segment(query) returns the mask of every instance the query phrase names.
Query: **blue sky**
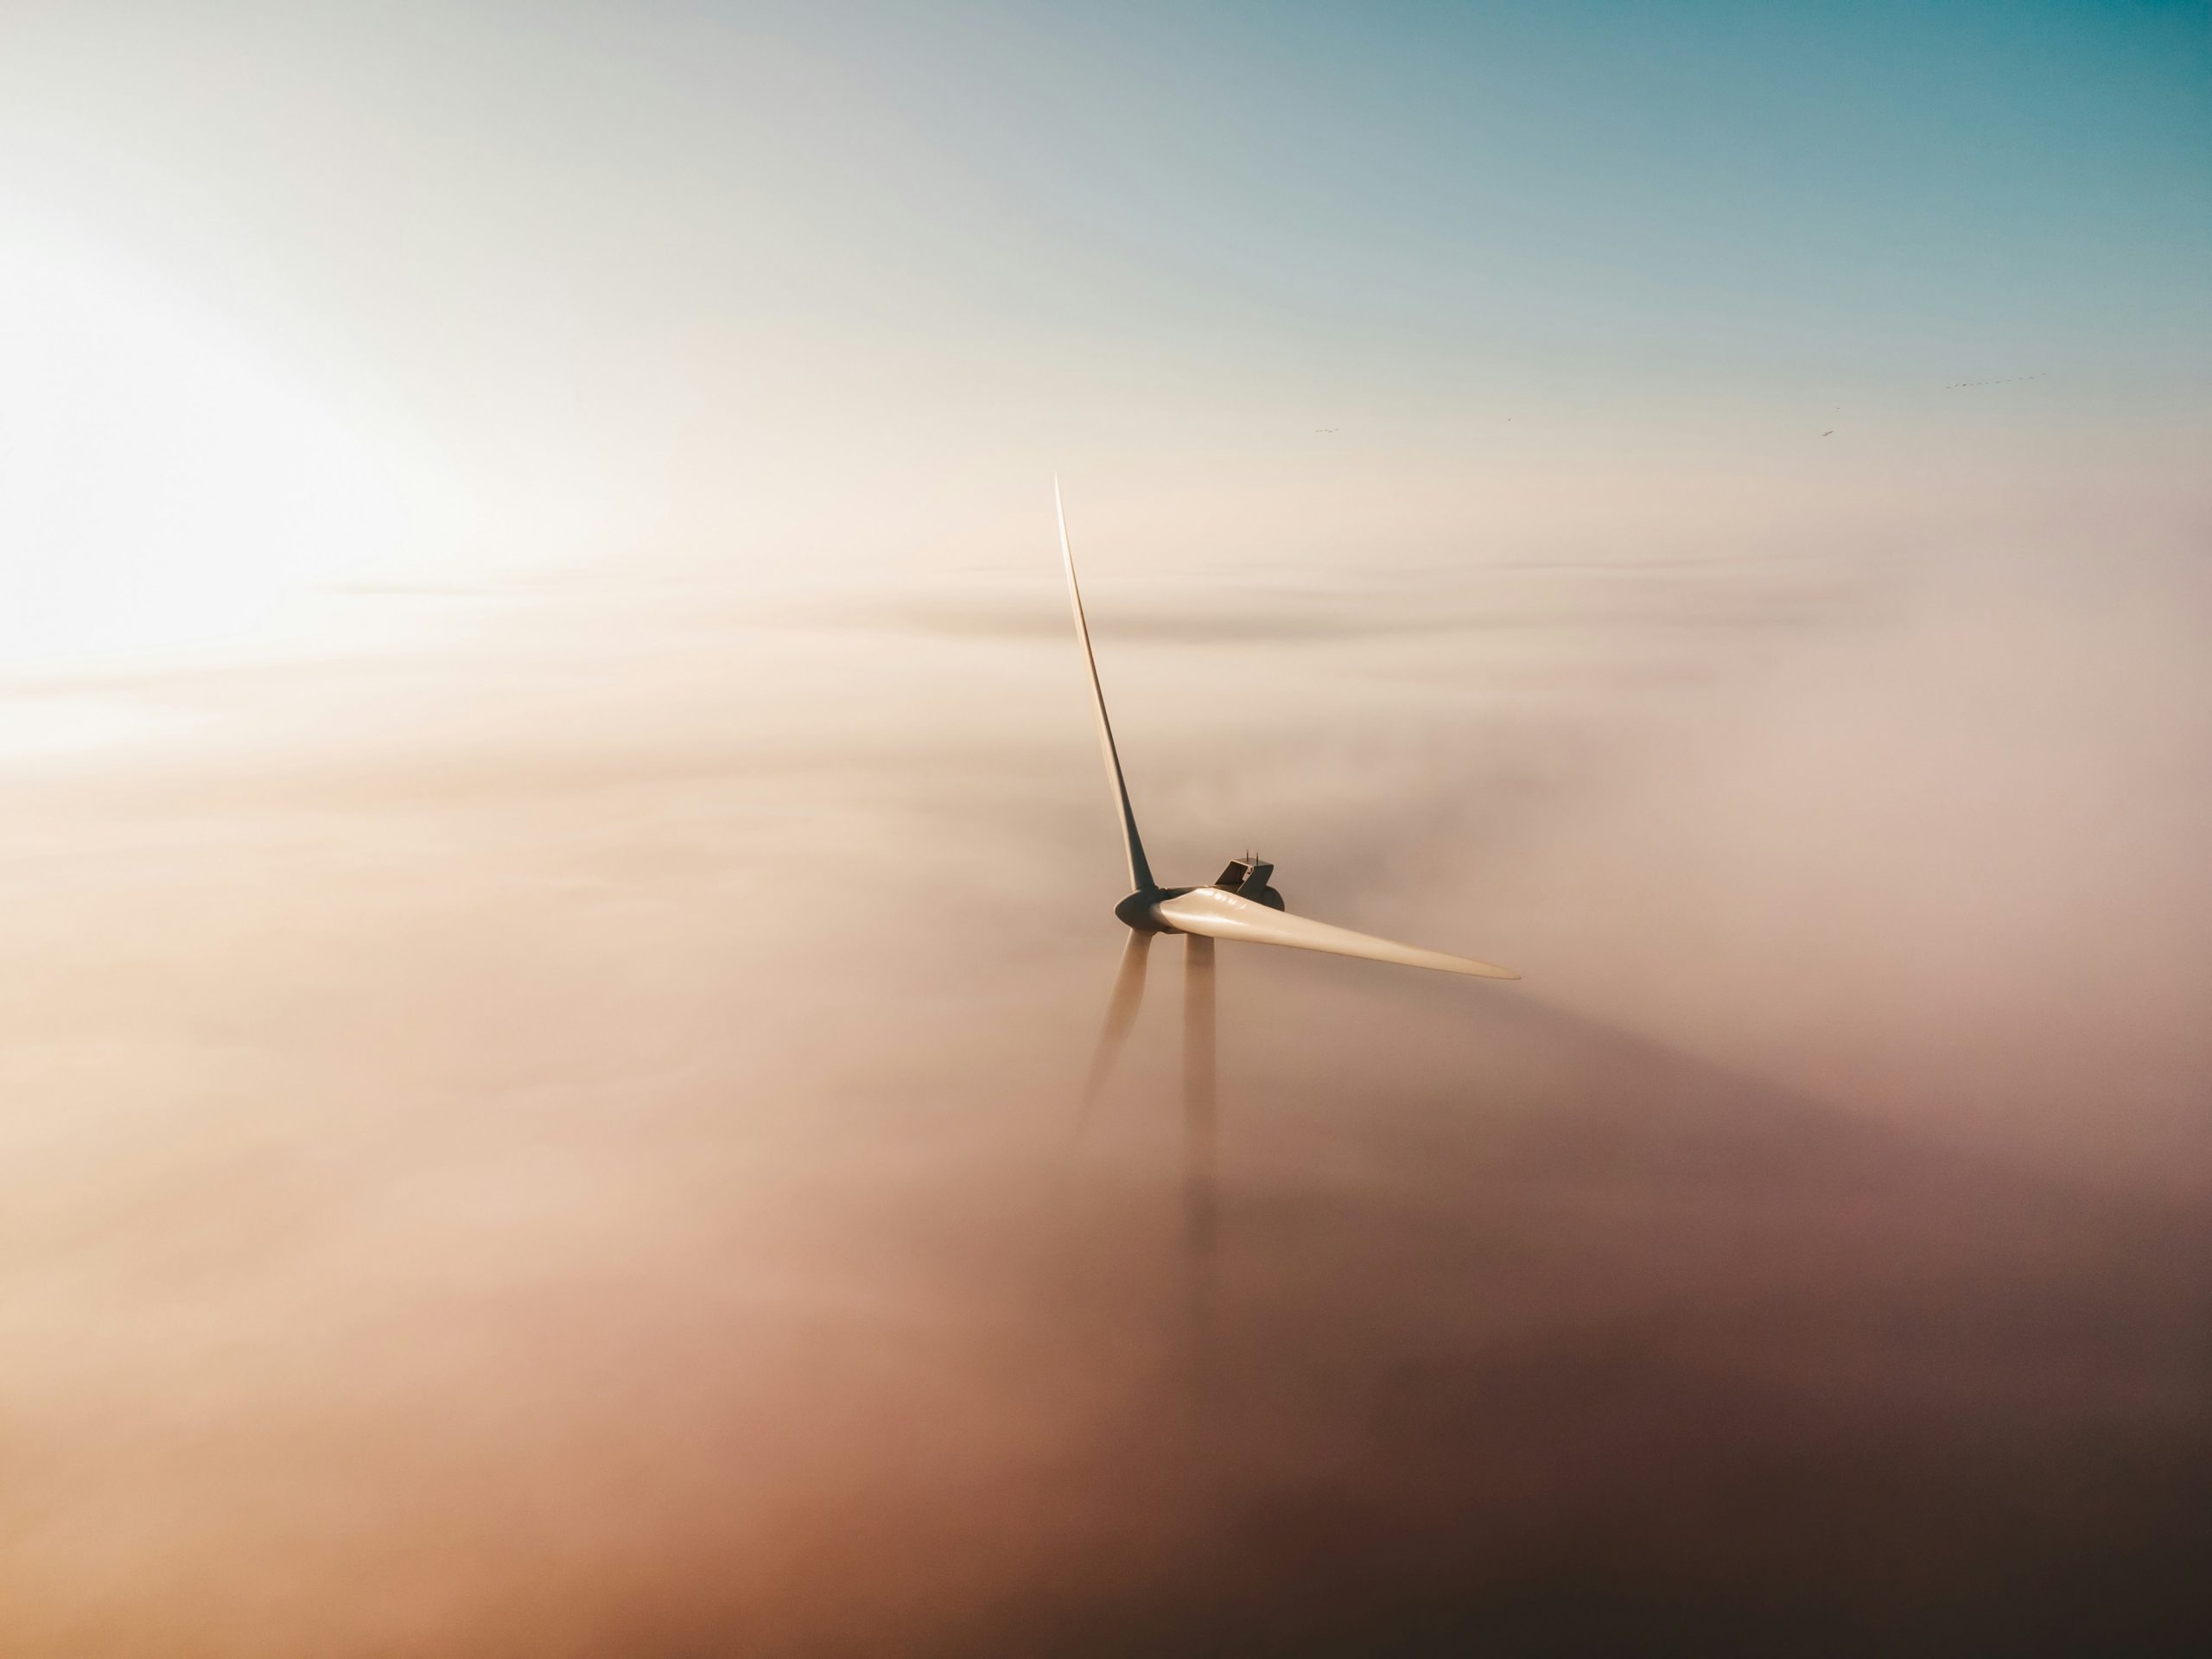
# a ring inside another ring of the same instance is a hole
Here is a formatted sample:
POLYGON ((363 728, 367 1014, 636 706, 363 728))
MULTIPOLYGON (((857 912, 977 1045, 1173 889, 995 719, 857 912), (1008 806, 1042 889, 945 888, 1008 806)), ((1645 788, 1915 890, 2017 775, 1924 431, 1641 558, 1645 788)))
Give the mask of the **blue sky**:
POLYGON ((2101 7, 1268 8, 1133 10, 1007 20, 954 37, 893 30, 867 48, 868 87, 927 148, 937 174, 917 181, 974 239, 971 277, 1051 329, 1217 327, 1414 351, 1602 351, 1744 363, 1879 364, 1904 373, 2031 353, 2195 352, 2212 267, 2212 60, 2206 13, 2101 7))
MULTIPOLYGON (((0 74, 0 248, 47 273, 16 313, 40 372, 16 375, 0 417, 54 438, 40 388, 98 384, 55 340, 123 334, 85 296, 128 289, 132 316, 184 317, 192 346, 148 358, 252 362, 268 406, 308 407, 359 449, 312 470, 379 474, 388 499, 333 511, 434 562, 652 552, 766 564, 803 545, 836 560, 873 548, 1007 545, 1054 466, 1104 499, 1151 493, 1213 532, 1314 476, 1316 435, 1340 437, 1337 495, 1291 503, 1282 523, 1372 520, 1415 499, 1441 536, 1472 435, 1495 448, 1492 498, 1542 474, 1560 493, 1643 490, 1649 474, 1779 467, 1759 487, 1830 517, 1802 449, 1843 415, 1866 480, 1953 444, 1985 497, 2083 454, 2167 470, 2114 486, 2134 497, 2190 492, 2164 456, 2202 435, 2212 353, 2212 12, 2204 6, 611 6, 322 9, 233 4, 53 8, 19 17, 0 74), (1945 401, 1956 381, 2020 383, 1945 401)), ((141 374, 103 396, 149 404, 142 428, 173 424, 196 391, 141 374)), ((240 417, 231 461, 249 491, 275 435, 240 417)), ((92 435, 80 472, 132 470, 92 435)), ((287 546, 340 536, 302 519, 287 546)), ((46 523, 0 525, 35 543, 46 523)))

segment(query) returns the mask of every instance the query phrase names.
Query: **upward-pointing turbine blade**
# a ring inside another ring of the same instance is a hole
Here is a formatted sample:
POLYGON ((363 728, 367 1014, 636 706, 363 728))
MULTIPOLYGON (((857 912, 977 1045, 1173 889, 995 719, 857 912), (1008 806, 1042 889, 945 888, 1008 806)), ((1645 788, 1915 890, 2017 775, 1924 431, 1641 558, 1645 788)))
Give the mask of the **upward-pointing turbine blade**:
POLYGON ((1152 913, 1180 931, 1208 937, 1295 948, 1494 979, 1519 979, 1518 973, 1510 969, 1461 957, 1396 943, 1289 914, 1218 889, 1201 887, 1154 904, 1152 913))
POLYGON ((1155 887, 1136 826, 1111 728, 1086 622, 1061 502, 1059 483, 1056 474, 1054 480, 1055 505, 1074 621, 1091 689, 1102 747, 1117 805, 1133 891, 1149 892, 1155 887))

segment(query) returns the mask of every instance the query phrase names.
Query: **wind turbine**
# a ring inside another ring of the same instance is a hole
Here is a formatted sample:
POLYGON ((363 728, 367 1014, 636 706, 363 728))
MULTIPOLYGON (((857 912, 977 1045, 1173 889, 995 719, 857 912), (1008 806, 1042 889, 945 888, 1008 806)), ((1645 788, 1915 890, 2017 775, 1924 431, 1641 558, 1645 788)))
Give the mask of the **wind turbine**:
MULTIPOLYGON (((1185 936, 1184 1082, 1192 1146, 1193 1194, 1210 1192, 1215 1071, 1214 940, 1223 939, 1306 950, 1491 979, 1517 980, 1516 971, 1480 961, 1382 939, 1287 913, 1281 894, 1268 883, 1274 866, 1250 855, 1231 861, 1212 884, 1165 888, 1155 880, 1146 856, 1124 779, 1092 649, 1056 477, 1055 503, 1073 618, 1092 694, 1101 746, 1120 822, 1132 891, 1116 906, 1114 914, 1130 930, 1084 1093, 1086 1107, 1102 1085, 1128 1033, 1141 1001, 1151 940, 1160 932, 1185 936)), ((1193 1229, 1203 1236, 1211 1230, 1211 1217, 1196 1213, 1201 1197, 1194 1196, 1193 1229)))

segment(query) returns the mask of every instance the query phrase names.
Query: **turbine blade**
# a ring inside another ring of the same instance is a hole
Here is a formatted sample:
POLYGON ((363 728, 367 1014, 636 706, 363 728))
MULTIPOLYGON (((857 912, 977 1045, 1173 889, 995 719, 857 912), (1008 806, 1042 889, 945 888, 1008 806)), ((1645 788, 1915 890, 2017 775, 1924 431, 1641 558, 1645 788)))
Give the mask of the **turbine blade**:
POLYGON ((1141 841, 1116 747, 1085 618, 1056 474, 1054 480, 1055 506, 1075 626, 1092 691, 1102 748, 1116 797, 1133 891, 1153 891, 1154 885, 1141 841))
POLYGON ((1472 959, 1389 941, 1283 912, 1219 889, 1201 887, 1154 905, 1152 913, 1183 933, 1282 946, 1496 979, 1519 979, 1515 970, 1472 959))
POLYGON ((1132 930, 1126 944, 1084 1088, 1077 1126, 1078 1135, 1093 1102, 1109 1077, 1130 1032, 1141 1003, 1152 934, 1132 930))

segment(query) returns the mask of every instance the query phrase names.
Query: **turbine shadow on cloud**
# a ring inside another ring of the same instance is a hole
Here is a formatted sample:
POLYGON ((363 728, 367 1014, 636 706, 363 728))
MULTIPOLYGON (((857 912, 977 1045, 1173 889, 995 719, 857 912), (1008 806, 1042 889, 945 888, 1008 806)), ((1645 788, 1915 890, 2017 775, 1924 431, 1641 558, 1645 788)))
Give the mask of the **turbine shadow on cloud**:
POLYGON ((1163 1369, 1160 1406, 1096 1450, 1102 1468, 1167 1467, 1185 1548, 1152 1578, 1035 1599, 989 1634, 1057 1651, 1461 1651, 1484 1642, 1557 1651, 1858 1651, 1880 1634, 1920 1653, 1994 1635, 2007 1651, 2068 1651, 2122 1606, 2152 1633, 2188 1627, 2191 1520, 2212 1493, 2206 1365, 2179 1314, 2203 1295, 2202 1218, 2140 1212, 1874 1122, 1531 997, 1467 1004, 1457 1055, 1483 1084, 1395 1086, 1289 1071, 1232 1086, 1205 1239, 1185 1212, 1185 1294, 1210 1293, 1200 1366, 1163 1369), (2046 1566, 2030 1583, 2014 1571, 2024 1552, 2046 1566))

